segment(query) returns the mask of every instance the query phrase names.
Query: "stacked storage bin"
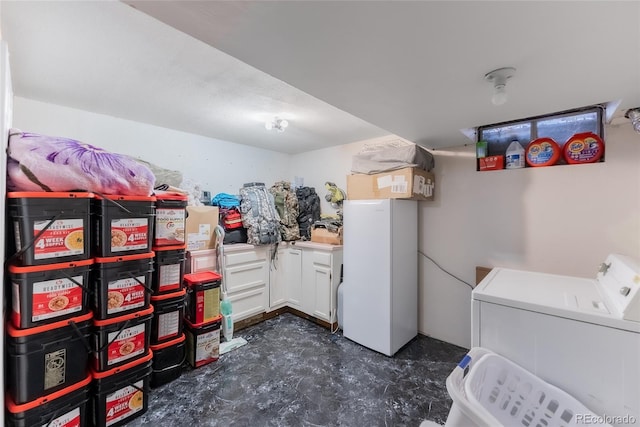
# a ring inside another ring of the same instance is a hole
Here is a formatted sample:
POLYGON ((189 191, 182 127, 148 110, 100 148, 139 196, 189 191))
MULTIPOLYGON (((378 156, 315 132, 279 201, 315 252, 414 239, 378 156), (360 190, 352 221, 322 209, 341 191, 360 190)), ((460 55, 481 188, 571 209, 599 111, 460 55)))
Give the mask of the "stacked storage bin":
POLYGON ((155 257, 154 273, 152 283, 153 293, 151 300, 154 310, 151 337, 151 348, 153 352, 153 369, 151 379, 151 387, 157 387, 177 379, 181 374, 185 356, 185 336, 183 332, 183 321, 185 306, 185 290, 183 286, 186 246, 185 235, 187 196, 179 193, 167 192, 157 192, 154 247, 155 257))
POLYGON ((90 205, 94 194, 77 192, 8 193, 8 218, 14 230, 10 257, 7 264, 11 295, 11 315, 6 327, 7 335, 6 373, 7 389, 7 426, 56 425, 88 425, 87 396, 91 381, 89 362, 92 313, 89 308, 89 283, 92 261, 90 250, 90 205))
POLYGON ((196 368, 217 360, 219 357, 220 329, 222 317, 219 313, 221 276, 217 273, 212 271, 203 271, 198 273, 184 274, 184 282, 187 289, 187 303, 185 317, 185 329, 187 353, 187 360, 192 367, 196 368))
POLYGON ((93 393, 92 397, 93 423, 97 426, 116 426, 121 425, 145 413, 148 407, 148 397, 153 356, 150 345, 153 308, 150 303, 154 256, 152 249, 155 209, 155 197, 108 195, 96 196, 92 204, 93 224, 96 240, 94 245, 93 294, 92 302, 94 311, 93 332, 93 393))

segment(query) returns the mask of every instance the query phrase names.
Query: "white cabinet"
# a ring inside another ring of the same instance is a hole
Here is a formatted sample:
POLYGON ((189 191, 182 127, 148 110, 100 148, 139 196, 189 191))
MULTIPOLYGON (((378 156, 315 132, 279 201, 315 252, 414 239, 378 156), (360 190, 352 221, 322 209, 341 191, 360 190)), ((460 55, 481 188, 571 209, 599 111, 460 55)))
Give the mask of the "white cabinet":
POLYGON ((310 242, 300 242, 295 245, 301 248, 302 255, 301 264, 302 303, 301 311, 314 317, 334 324, 337 320, 337 288, 340 282, 342 263, 342 247, 310 242))
POLYGON ((286 253, 286 294, 287 302, 290 307, 298 309, 301 309, 303 297, 302 276, 302 250, 294 248, 289 248, 286 253))
POLYGON ((224 267, 223 272, 232 306, 234 322, 257 314, 270 311, 288 306, 315 318, 331 323, 337 322, 337 288, 340 282, 342 263, 342 247, 310 242, 284 242, 276 246, 255 246, 244 244, 224 246, 224 267))
MULTIPOLYGON (((289 243, 279 243, 277 253, 270 263, 270 309, 273 310, 287 305, 300 310, 302 297, 301 266, 301 251, 295 248, 289 243)), ((272 255, 275 246, 270 249, 272 255)))
POLYGON ((269 304, 269 247, 255 246, 246 244, 224 245, 224 266, 223 271, 224 279, 228 292, 228 297, 232 304, 232 317, 235 322, 267 311, 269 304))
POLYGON ((187 251, 187 262, 186 260, 187 271, 190 273, 194 273, 207 270, 212 271, 216 271, 217 265, 217 257, 215 249, 204 249, 206 250, 187 251))

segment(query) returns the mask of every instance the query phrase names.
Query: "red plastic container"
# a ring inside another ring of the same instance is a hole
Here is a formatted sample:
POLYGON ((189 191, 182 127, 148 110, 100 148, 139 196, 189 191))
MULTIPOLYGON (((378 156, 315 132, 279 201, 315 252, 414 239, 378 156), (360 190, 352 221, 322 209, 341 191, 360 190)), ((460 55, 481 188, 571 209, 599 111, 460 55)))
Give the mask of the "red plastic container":
POLYGON ((151 297, 152 303, 154 307, 154 316, 152 320, 151 337, 151 345, 156 345, 176 338, 183 334, 183 320, 185 308, 185 301, 186 289, 174 293, 151 297))
POLYGON ((196 368, 218 360, 219 356, 220 330, 222 316, 220 316, 212 322, 205 324, 194 325, 185 320, 185 329, 187 353, 187 360, 192 367, 196 368))
POLYGON ((154 247, 155 257, 155 262, 152 286, 155 295, 159 295, 169 293, 173 293, 183 288, 183 278, 185 273, 186 245, 181 246, 162 246, 154 247))
POLYGON ((88 401, 92 375, 88 374, 84 380, 58 391, 21 405, 15 404, 9 396, 6 400, 7 416, 7 427, 54 426, 58 427, 89 426, 89 412, 86 407, 88 401))
POLYGON ((536 139, 529 143, 525 152, 527 165, 533 167, 552 166, 560 159, 560 149, 556 142, 550 138, 544 137, 536 139))
POLYGON ((147 309, 150 304, 150 296, 153 291, 151 287, 153 268, 153 262, 154 252, 142 254, 130 255, 118 257, 96 258, 92 274, 93 280, 93 289, 94 297, 92 302, 95 318, 99 320, 103 320, 122 316, 133 312, 147 309))
POLYGON ((184 279, 187 289, 187 305, 185 317, 191 324, 201 324, 215 321, 219 315, 221 277, 218 273, 211 271, 203 271, 197 273, 185 274, 184 279))
POLYGON ((93 348, 94 354, 93 367, 94 371, 101 372, 123 365, 137 359, 145 357, 149 353, 150 337, 150 326, 153 313, 153 306, 146 310, 140 311, 123 316, 106 320, 94 320, 94 333, 93 348))
POLYGON ((149 386, 153 353, 149 351, 147 355, 142 358, 105 372, 93 372, 94 384, 92 398, 93 416, 93 425, 100 427, 116 427, 124 424, 144 414, 148 408, 149 386))
POLYGON ((34 327, 85 314, 89 311, 89 275, 93 259, 73 262, 25 267, 10 265, 8 269, 11 282, 12 302, 12 310, 11 319, 14 326, 21 329, 34 327))
POLYGON ((188 196, 181 193, 157 191, 156 196, 155 236, 153 244, 156 246, 168 246, 185 245, 186 242, 185 237, 186 209, 188 202, 188 196))
POLYGON ((100 196, 96 195, 92 205, 92 213, 94 217, 95 236, 97 237, 94 247, 94 257, 109 257, 147 253, 151 251, 154 225, 155 205, 156 197, 112 195, 100 196))
POLYGON ((13 248, 16 252, 12 256, 17 264, 28 266, 86 260, 91 257, 90 244, 90 203, 95 194, 82 192, 10 192, 7 195, 7 207, 8 219, 14 230, 13 248))
POLYGON ((562 151, 565 161, 569 164, 594 163, 599 161, 602 157, 604 153, 604 143, 599 136, 591 132, 574 134, 565 144, 562 151))

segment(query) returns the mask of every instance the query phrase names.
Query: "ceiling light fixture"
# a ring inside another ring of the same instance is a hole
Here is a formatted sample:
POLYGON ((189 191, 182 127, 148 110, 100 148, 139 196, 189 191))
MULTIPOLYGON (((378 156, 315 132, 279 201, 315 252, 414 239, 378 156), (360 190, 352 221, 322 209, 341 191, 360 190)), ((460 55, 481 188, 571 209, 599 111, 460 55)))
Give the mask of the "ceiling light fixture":
POLYGON ((640 107, 630 109, 625 112, 625 117, 631 120, 632 125, 634 129, 637 133, 640 133, 640 107))
POLYGON ((504 67, 491 71, 484 76, 485 80, 491 82, 494 86, 494 93, 491 99, 492 103, 497 106, 502 105, 507 102, 507 97, 506 86, 507 80, 514 76, 516 69, 512 67, 504 67))
POLYGON ((265 124, 265 128, 268 130, 274 130, 274 129, 281 133, 285 131, 285 130, 288 126, 288 121, 280 118, 276 116, 272 119, 267 121, 265 124))

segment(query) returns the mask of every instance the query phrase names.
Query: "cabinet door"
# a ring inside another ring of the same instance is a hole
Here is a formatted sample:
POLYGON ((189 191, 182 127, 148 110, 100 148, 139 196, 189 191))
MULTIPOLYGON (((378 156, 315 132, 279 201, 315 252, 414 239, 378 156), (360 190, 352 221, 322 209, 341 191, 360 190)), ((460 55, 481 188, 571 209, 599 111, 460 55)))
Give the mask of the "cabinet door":
POLYGON ((305 313, 323 320, 329 321, 331 308, 331 264, 332 256, 331 252, 308 249, 303 250, 302 273, 302 306, 301 310, 305 313))
POLYGON ((286 271, 285 288, 286 297, 290 306, 297 309, 302 309, 302 297, 303 293, 302 284, 302 251, 299 249, 288 249, 285 259, 286 262, 284 270, 286 271))
POLYGON ((332 296, 331 269, 330 267, 316 264, 313 270, 313 284, 315 296, 314 303, 313 316, 326 321, 331 322, 331 300, 332 296))
MULTIPOLYGON (((275 257, 270 257, 271 261, 269 265, 269 308, 274 309, 284 305, 287 301, 287 296, 288 268, 288 249, 284 248, 279 248, 275 257)), ((273 247, 268 251, 271 254, 275 247, 273 247)))

